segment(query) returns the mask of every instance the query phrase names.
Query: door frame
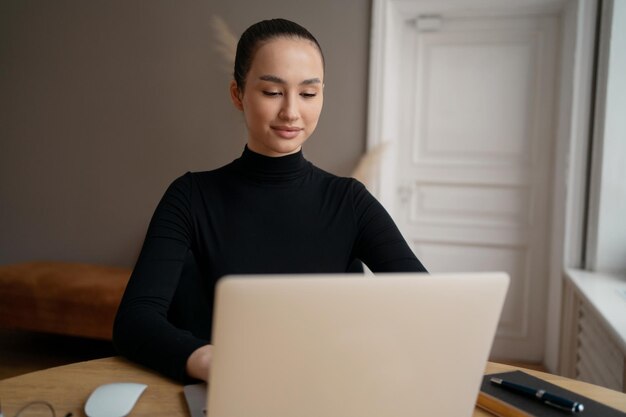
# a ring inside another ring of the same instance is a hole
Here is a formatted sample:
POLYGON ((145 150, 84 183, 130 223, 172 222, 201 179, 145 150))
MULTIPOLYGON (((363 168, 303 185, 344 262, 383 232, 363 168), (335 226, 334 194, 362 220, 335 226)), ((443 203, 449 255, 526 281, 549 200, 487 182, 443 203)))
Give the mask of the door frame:
POLYGON ((367 145, 368 150, 384 149, 371 186, 373 193, 394 217, 397 190, 395 165, 401 113, 401 64, 402 26, 421 15, 460 13, 464 15, 478 14, 487 10, 489 14, 555 14, 561 21, 560 57, 556 77, 558 81, 555 113, 555 150, 553 158, 552 187, 550 222, 550 250, 547 316, 543 363, 550 372, 559 372, 559 363, 561 324, 562 284, 565 267, 580 267, 583 257, 588 154, 590 137, 596 22, 598 0, 373 0, 372 9, 367 145))

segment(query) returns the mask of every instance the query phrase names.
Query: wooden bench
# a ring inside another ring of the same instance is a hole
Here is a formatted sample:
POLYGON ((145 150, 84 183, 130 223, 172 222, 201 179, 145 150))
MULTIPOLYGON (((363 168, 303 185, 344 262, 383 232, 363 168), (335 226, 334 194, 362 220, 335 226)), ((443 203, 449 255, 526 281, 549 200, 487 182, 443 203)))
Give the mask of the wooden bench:
POLYGON ((113 321, 127 283, 131 273, 130 269, 76 263, 54 262, 31 262, 0 266, 0 327, 15 329, 46 332, 106 340, 111 340, 113 321))

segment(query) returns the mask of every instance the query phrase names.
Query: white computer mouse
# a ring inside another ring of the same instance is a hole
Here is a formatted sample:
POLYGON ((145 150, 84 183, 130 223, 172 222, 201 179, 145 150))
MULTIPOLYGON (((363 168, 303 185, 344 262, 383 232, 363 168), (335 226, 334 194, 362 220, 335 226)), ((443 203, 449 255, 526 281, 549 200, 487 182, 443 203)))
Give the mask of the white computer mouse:
POLYGON ((85 412, 88 417, 123 417, 128 415, 131 411, 141 395, 147 387, 147 385, 138 383, 123 383, 111 383, 99 386, 91 393, 85 405, 85 412))

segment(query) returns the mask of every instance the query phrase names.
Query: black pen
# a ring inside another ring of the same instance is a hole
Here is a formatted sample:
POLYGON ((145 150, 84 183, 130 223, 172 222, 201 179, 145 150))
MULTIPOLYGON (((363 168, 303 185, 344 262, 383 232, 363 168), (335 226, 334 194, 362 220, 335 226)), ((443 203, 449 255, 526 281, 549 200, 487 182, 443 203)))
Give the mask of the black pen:
POLYGON ((539 390, 498 378, 493 377, 490 378, 490 382, 510 391, 534 398, 550 406, 563 410, 575 413, 584 411, 584 407, 582 403, 570 400, 550 393, 543 390, 539 390))

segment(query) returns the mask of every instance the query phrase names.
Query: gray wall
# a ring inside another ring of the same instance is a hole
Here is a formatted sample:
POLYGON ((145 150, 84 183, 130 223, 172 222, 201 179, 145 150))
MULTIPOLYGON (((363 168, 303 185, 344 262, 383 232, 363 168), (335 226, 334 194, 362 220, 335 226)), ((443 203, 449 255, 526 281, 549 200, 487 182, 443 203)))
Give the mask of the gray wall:
POLYGON ((285 17, 301 23, 317 36, 326 55, 325 106, 316 132, 305 145, 305 156, 322 168, 341 175, 349 175, 365 148, 370 0, 224 0, 220 1, 122 0, 0 0, 0 264, 41 259, 88 262, 122 266, 133 266, 153 211, 167 185, 183 172, 213 169, 239 156, 246 139, 241 115, 231 106, 228 94, 229 73, 217 48, 210 20, 213 15, 220 15, 238 35, 253 22, 270 17, 285 17))

